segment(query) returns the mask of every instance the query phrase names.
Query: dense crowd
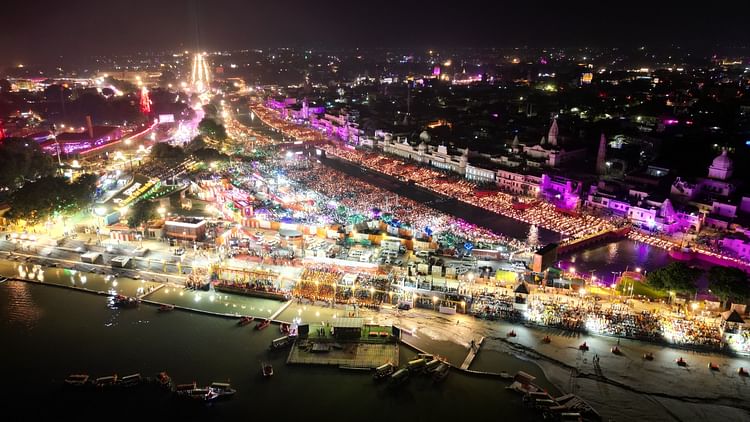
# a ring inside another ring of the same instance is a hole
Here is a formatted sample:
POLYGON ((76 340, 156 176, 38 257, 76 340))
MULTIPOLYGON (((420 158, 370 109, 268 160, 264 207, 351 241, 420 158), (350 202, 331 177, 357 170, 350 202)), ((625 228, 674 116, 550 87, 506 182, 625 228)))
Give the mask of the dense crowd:
MULTIPOLYGON (((409 199, 396 196, 390 192, 321 165, 315 165, 307 169, 287 169, 287 177, 297 182, 302 189, 319 193, 325 196, 329 201, 319 201, 325 204, 343 205, 351 213, 370 217, 375 206, 382 213, 389 213, 394 219, 419 231, 428 230, 435 234, 446 233, 480 244, 493 245, 508 245, 515 249, 522 249, 528 247, 523 242, 497 234, 491 231, 469 223, 461 219, 455 218, 409 199)), ((323 207, 315 213, 326 215, 332 219, 336 218, 334 207, 323 207)))
POLYGON ((561 233, 569 238, 578 238, 614 229, 615 225, 609 220, 588 215, 577 216, 559 212, 555 205, 537 200, 528 207, 521 210, 514 206, 516 199, 513 195, 501 192, 494 192, 490 195, 476 195, 479 185, 456 175, 444 173, 431 168, 420 167, 397 159, 369 152, 326 146, 327 154, 340 157, 346 160, 400 179, 439 193, 511 218, 561 233))

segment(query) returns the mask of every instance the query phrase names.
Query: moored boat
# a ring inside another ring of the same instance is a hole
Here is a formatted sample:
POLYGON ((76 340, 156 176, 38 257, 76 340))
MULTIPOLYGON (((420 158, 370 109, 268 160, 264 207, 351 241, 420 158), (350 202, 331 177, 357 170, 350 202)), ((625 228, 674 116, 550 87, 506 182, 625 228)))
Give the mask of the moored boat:
POLYGON ((202 388, 195 388, 186 392, 183 397, 196 401, 203 402, 209 402, 215 400, 219 398, 219 394, 215 391, 214 391, 209 387, 204 387, 202 388))
POLYGON ((119 294, 114 297, 112 301, 112 305, 118 307, 130 308, 137 307, 139 303, 138 299, 133 297, 129 297, 124 295, 119 294))
POLYGON ((94 382, 95 387, 102 388, 111 387, 116 385, 118 380, 118 377, 115 373, 114 375, 101 377, 97 378, 94 382))
POLYGON ((270 377, 272 376, 274 372, 273 370, 273 366, 269 363, 264 362, 261 364, 262 374, 265 377, 270 377))
POLYGON ((450 368, 450 367, 447 363, 443 362, 441 362, 439 366, 435 369, 432 376, 434 382, 440 382, 444 380, 447 376, 449 372, 450 368))
POLYGON ((270 347, 269 345, 270 350, 280 350, 291 346, 294 342, 294 338, 289 336, 285 336, 272 340, 270 347))
POLYGON ((254 317, 248 316, 244 316, 240 318, 237 323, 239 326, 243 326, 248 324, 254 320, 254 317))
POLYGON ((88 385, 89 381, 89 375, 85 374, 72 374, 67 377, 64 381, 66 385, 71 386, 79 387, 88 385))
POLYGON ((229 383, 219 382, 213 382, 209 388, 218 394, 218 399, 224 399, 232 397, 236 392, 236 390, 232 388, 229 383))
POLYGON ((258 330, 262 330, 266 328, 270 325, 270 319, 266 319, 256 324, 255 329, 258 330))
POLYGON ((395 370, 395 366, 390 362, 388 362, 376 368, 372 378, 377 381, 384 379, 390 376, 395 370))
POLYGON ((124 387, 131 387, 135 386, 140 385, 143 380, 140 373, 129 375, 123 377, 118 380, 117 385, 124 387))
POLYGON ((287 335, 289 334, 290 329, 290 325, 286 323, 282 323, 280 326, 280 330, 282 334, 287 335))
POLYGON ((401 368, 396 371, 390 375, 389 382, 389 386, 396 386, 400 385, 408 379, 409 375, 409 370, 405 368, 401 368))
POLYGON ((175 385, 175 390, 174 390, 177 395, 186 395, 192 390, 196 389, 197 387, 196 381, 192 383, 182 384, 175 385))
POLYGON ((172 311, 175 309, 174 305, 164 304, 160 306, 159 305, 158 311, 161 312, 167 312, 172 311))
POLYGON ((156 380, 160 386, 171 389, 172 385, 172 380, 171 378, 166 371, 162 371, 157 375, 156 380))

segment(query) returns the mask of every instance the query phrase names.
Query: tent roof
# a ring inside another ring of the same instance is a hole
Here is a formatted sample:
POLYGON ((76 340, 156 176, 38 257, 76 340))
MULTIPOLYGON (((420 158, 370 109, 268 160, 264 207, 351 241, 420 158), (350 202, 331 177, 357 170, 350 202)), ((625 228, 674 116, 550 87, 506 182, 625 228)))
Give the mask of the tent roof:
POLYGON ((530 293, 528 287, 525 285, 527 284, 523 282, 519 284, 514 290, 515 293, 524 294, 528 294, 530 293))
POLYGON ((722 319, 729 322, 741 323, 741 324, 745 322, 744 320, 739 314, 736 310, 730 310, 722 313, 722 319))

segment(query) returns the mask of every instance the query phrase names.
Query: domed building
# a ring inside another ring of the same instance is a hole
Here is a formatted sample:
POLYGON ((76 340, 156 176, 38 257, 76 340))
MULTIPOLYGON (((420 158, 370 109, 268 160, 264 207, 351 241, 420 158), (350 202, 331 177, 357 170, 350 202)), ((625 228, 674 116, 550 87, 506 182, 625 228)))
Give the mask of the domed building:
POLYGON ((709 168, 708 177, 713 179, 724 180, 730 179, 732 174, 733 168, 733 163, 731 159, 728 155, 725 147, 721 154, 715 158, 709 168))

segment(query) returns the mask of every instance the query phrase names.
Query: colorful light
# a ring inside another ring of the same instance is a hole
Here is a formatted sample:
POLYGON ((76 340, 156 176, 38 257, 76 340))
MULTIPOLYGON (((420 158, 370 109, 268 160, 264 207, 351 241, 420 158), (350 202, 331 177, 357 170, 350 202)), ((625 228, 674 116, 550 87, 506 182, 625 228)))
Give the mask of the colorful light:
POLYGON ((151 101, 149 95, 148 90, 145 86, 141 88, 140 101, 140 109, 143 114, 150 114, 151 110, 151 101))

